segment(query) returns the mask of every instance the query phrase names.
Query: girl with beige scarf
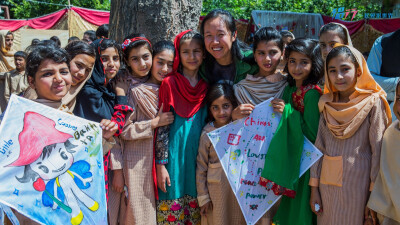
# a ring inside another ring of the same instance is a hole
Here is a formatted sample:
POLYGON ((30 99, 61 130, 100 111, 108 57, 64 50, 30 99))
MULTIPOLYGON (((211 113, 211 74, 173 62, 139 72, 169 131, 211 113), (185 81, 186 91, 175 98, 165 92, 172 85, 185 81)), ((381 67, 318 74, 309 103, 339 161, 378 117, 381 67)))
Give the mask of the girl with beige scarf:
POLYGON ((325 94, 320 98, 319 107, 321 114, 317 139, 315 145, 325 156, 311 167, 310 185, 312 189, 310 202, 312 210, 318 215, 318 224, 330 225, 337 224, 344 224, 361 225, 368 220, 368 211, 366 207, 369 194, 373 187, 378 174, 381 146, 384 131, 391 122, 391 115, 389 106, 386 100, 386 94, 371 76, 365 60, 360 52, 351 46, 339 46, 332 49, 326 58, 325 73, 325 94), (318 210, 316 203, 320 206, 318 210))

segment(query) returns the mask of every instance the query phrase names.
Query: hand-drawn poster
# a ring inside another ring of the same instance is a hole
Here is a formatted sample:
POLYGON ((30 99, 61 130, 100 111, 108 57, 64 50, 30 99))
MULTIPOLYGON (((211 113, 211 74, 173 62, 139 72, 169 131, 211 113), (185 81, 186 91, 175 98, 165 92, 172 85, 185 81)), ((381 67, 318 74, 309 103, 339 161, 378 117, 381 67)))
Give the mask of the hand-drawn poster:
POLYGON ((89 121, 13 95, 0 126, 0 209, 11 207, 33 220, 45 224, 107 224, 107 216, 105 186, 102 151, 102 134, 99 124, 89 121))
MULTIPOLYGON (((255 224, 274 204, 280 197, 258 184, 261 173, 264 167, 264 163, 269 144, 279 123, 281 115, 274 112, 270 103, 271 99, 257 105, 250 116, 236 121, 209 133, 208 135, 215 149, 232 188, 239 203, 247 224, 255 224)), ((304 148, 301 160, 300 172, 300 176, 312 166, 323 154, 317 149, 305 138, 304 148)))

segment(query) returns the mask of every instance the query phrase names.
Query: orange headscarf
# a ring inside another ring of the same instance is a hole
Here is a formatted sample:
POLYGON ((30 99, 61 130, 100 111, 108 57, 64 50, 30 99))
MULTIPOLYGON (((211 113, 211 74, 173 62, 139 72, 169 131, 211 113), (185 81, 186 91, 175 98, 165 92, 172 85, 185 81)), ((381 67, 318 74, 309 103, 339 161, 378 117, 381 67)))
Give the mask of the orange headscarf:
MULTIPOLYGON (((348 48, 355 57, 358 63, 361 74, 357 78, 355 86, 355 91, 351 94, 349 102, 345 103, 335 101, 338 99, 338 92, 334 86, 330 82, 327 71, 327 64, 325 67, 325 92, 318 102, 320 112, 322 112, 328 127, 333 135, 337 138, 342 139, 350 138, 359 128, 379 98, 384 103, 387 117, 386 125, 389 125, 392 120, 391 117, 391 113, 389 105, 386 99, 386 93, 373 78, 371 75, 364 58, 360 52, 354 48, 349 46, 344 46, 348 48)), ((334 47, 342 46, 344 45, 337 45, 334 47)))

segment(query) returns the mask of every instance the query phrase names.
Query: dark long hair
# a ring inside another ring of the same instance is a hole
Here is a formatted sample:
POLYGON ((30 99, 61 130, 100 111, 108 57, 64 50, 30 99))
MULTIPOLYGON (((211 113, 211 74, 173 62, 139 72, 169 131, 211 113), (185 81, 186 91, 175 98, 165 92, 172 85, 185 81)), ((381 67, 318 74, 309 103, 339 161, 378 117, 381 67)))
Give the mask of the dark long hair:
MULTIPOLYGON (((223 20, 228 31, 230 31, 232 36, 234 35, 237 30, 235 20, 231 13, 225 10, 219 9, 215 9, 208 13, 204 18, 201 24, 200 29, 200 33, 204 36, 204 29, 206 22, 212 19, 216 18, 220 18, 223 20)), ((231 49, 232 59, 242 60, 244 57, 242 51, 246 51, 250 49, 246 44, 242 42, 237 38, 236 38, 232 45, 231 49)), ((204 61, 206 68, 206 78, 212 83, 214 83, 215 76, 212 75, 211 72, 213 69, 216 62, 215 58, 206 50, 206 57, 204 61)))
MULTIPOLYGON (((314 40, 306 38, 298 38, 289 43, 285 49, 285 57, 287 61, 292 51, 293 52, 297 52, 305 55, 312 61, 311 71, 307 78, 303 82, 303 86, 310 84, 316 84, 320 81, 323 76, 324 72, 323 67, 323 61, 320 49, 317 40, 314 40)), ((295 86, 295 80, 290 74, 288 70, 288 65, 286 65, 284 71, 289 74, 287 79, 290 86, 295 86)))
POLYGON ((345 44, 347 44, 349 40, 348 39, 346 30, 341 26, 337 24, 333 23, 329 23, 325 25, 321 28, 319 35, 319 37, 324 33, 329 32, 327 31, 332 31, 336 32, 339 37, 339 38, 343 40, 345 44))
POLYGON ((214 119, 211 113, 210 108, 211 104, 217 99, 223 96, 230 101, 234 108, 238 107, 237 106, 237 102, 236 97, 235 97, 233 88, 231 85, 224 83, 218 83, 213 85, 209 88, 205 98, 205 102, 207 106, 208 112, 208 117, 206 118, 206 122, 210 122, 215 120, 214 119))
POLYGON ((163 40, 162 40, 155 43, 152 48, 153 52, 153 58, 158 54, 166 50, 170 50, 173 54, 175 58, 175 49, 174 45, 171 41, 163 40))
MULTIPOLYGON (((124 58, 127 63, 129 55, 129 54, 131 51, 131 50, 142 46, 146 46, 146 48, 151 52, 149 53, 153 54, 153 51, 151 46, 147 41, 143 40, 136 40, 136 41, 129 43, 129 45, 123 50, 124 58)), ((139 33, 133 33, 135 34, 131 34, 125 37, 124 40, 136 38, 134 37, 141 37, 145 38, 147 37, 143 34, 139 33)))
POLYGON ((350 58, 350 59, 355 66, 356 69, 360 68, 359 67, 359 65, 356 59, 356 58, 348 47, 344 46, 340 46, 332 49, 327 56, 325 65, 327 72, 328 70, 328 65, 330 61, 331 60, 336 57, 340 55, 342 55, 346 57, 346 58, 350 58))
POLYGON ((74 42, 70 42, 65 48, 71 59, 76 58, 74 57, 81 54, 85 54, 94 58, 96 57, 96 53, 94 47, 86 42, 82 41, 72 41, 74 42))
POLYGON ((255 53, 256 50, 259 43, 262 41, 268 42, 271 41, 275 42, 275 43, 281 51, 282 52, 283 52, 284 44, 282 37, 282 36, 279 31, 274 28, 270 27, 263 27, 256 32, 254 36, 253 47, 253 52, 255 53))
POLYGON ((34 78, 37 71, 40 66, 41 62, 46 59, 50 59, 57 63, 65 63, 69 66, 70 59, 68 54, 67 53, 64 49, 58 48, 53 45, 44 45, 40 44, 38 45, 33 47, 31 52, 28 55, 26 63, 26 75, 34 78))

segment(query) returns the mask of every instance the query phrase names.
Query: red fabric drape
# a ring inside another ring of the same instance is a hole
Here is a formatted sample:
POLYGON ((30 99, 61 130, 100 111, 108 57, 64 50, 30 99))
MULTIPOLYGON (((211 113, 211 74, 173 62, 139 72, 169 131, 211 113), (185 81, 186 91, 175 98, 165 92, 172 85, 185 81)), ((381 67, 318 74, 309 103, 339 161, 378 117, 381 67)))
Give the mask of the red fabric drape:
POLYGON ((88 9, 77 7, 72 7, 71 9, 77 13, 84 19, 90 23, 95 25, 99 26, 103 24, 108 24, 109 22, 110 12, 105 11, 101 11, 88 9))
POLYGON ((22 20, 0 20, 0 30, 9 30, 14 31, 24 26, 29 26, 35 29, 49 29, 52 27, 67 13, 67 9, 63 9, 54 13, 40 17, 32 19, 22 20))
POLYGON ((400 29, 400 18, 395 18, 393 19, 372 19, 368 20, 368 24, 369 24, 375 29, 379 31, 384 33, 388 33, 396 31, 398 29, 400 29))
POLYGON ((7 30, 14 31, 26 25, 27 25, 28 21, 26 20, 0 20, 0 30, 7 30))
MULTIPOLYGON (((0 30, 9 30, 14 31, 24 26, 29 26, 35 29, 49 29, 55 25, 68 11, 68 9, 64 9, 51 14, 40 17, 31 19, 15 20, 8 20, 4 19, 0 20, 0 30)), ((99 26, 106 23, 108 24, 109 22, 110 13, 106 11, 101 11, 82 8, 77 7, 73 7, 70 9, 74 11, 78 14, 84 19, 90 23, 99 26)))
POLYGON ((327 16, 322 15, 322 17, 325 25, 326 24, 332 22, 334 22, 342 24, 346 26, 350 34, 351 35, 355 33, 363 26, 365 22, 364 20, 354 21, 344 21, 336 19, 331 18, 333 17, 327 16))

